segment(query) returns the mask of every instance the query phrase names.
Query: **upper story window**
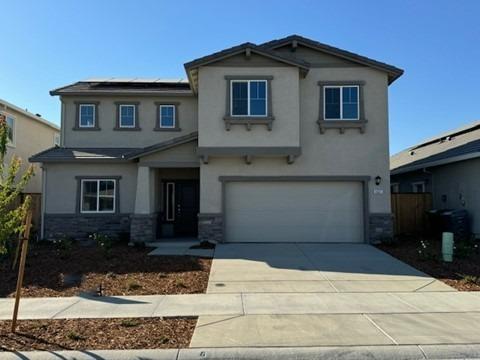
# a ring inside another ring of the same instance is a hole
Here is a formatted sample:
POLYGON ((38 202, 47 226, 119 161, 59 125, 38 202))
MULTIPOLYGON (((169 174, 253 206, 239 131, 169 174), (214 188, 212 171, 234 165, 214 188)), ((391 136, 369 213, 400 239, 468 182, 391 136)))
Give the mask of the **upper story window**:
POLYGON ((115 213, 116 184, 116 180, 112 179, 81 179, 81 203, 80 208, 82 213, 115 213))
POLYGON ((54 146, 60 146, 61 143, 60 138, 60 134, 56 133, 54 135, 54 141, 53 139, 54 146))
POLYGON ((324 86, 324 97, 325 101, 324 106, 324 120, 359 120, 359 86, 324 86))
POLYGON ((154 131, 162 131, 166 132, 173 131, 181 131, 179 124, 179 119, 178 108, 180 104, 179 102, 156 102, 157 108, 157 122, 154 131))
POLYGON ((79 127, 82 128, 95 128, 96 108, 95 104, 80 104, 79 107, 79 127))
POLYGON ((160 105, 159 108, 159 124, 160 128, 175 128, 176 124, 175 123, 175 106, 173 105, 160 105))
POLYGON ((231 92, 231 106, 230 104, 231 112, 230 116, 263 116, 263 117, 267 116, 267 80, 232 80, 230 92, 231 92))
POLYGON ((136 118, 135 113, 136 105, 132 105, 128 104, 130 105, 119 105, 119 127, 130 128, 136 127, 135 126, 136 118))
POLYGON ((77 109, 74 130, 86 130, 84 131, 100 130, 98 116, 98 106, 99 102, 95 101, 84 101, 80 102, 75 102, 76 108, 77 109))
POLYGON ((7 136, 8 144, 13 145, 15 144, 15 119, 14 117, 10 115, 6 115, 6 122, 8 130, 7 131, 7 136))

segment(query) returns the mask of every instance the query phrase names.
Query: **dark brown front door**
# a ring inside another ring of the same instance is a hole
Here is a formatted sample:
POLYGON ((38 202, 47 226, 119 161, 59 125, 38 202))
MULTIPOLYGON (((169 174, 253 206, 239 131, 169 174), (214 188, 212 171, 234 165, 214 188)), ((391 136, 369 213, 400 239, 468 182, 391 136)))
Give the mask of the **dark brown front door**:
POLYGON ((199 195, 199 180, 173 180, 165 183, 164 191, 165 197, 165 222, 173 224, 174 236, 181 237, 197 236, 198 230, 199 195))

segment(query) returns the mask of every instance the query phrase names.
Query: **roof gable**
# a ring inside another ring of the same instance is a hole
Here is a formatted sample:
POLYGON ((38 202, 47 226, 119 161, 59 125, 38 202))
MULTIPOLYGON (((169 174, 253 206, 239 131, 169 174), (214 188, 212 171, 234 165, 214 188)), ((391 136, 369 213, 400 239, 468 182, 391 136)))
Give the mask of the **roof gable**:
POLYGON ((341 49, 322 43, 297 35, 292 35, 281 39, 270 41, 260 45, 262 47, 267 49, 274 50, 287 46, 290 46, 293 50, 300 45, 310 48, 314 50, 340 58, 357 64, 367 66, 386 72, 389 76, 389 85, 403 74, 403 70, 391 65, 371 59, 367 57, 360 55, 341 49))
POLYGON ((309 64, 303 60, 290 58, 285 57, 278 53, 251 43, 245 43, 196 59, 184 64, 193 92, 197 90, 198 83, 198 68, 201 66, 208 66, 223 61, 227 61, 233 57, 243 56, 247 59, 251 59, 252 56, 264 58, 277 62, 285 66, 295 66, 299 68, 304 77, 309 69, 309 64))

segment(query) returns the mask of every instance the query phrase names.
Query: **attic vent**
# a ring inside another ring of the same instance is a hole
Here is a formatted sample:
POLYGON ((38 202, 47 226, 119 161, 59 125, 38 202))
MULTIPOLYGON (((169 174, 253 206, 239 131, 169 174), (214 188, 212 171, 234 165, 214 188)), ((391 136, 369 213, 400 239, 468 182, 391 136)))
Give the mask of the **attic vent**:
POLYGON ((415 153, 415 152, 413 149, 411 152, 410 150, 410 155, 412 155, 412 157, 415 153))

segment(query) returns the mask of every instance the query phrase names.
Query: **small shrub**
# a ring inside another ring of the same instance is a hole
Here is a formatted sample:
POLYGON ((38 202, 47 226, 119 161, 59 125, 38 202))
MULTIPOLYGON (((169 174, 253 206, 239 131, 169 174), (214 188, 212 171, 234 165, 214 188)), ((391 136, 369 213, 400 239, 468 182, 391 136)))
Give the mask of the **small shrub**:
POLYGON ((432 260, 436 260, 436 256, 428 240, 421 240, 419 245, 417 249, 417 252, 420 260, 425 261, 432 260))
POLYGON ((479 285, 480 283, 480 276, 470 275, 460 274, 456 274, 459 275, 461 277, 461 281, 467 284, 479 285))
POLYGON ((137 290, 143 287, 141 285, 137 283, 132 281, 127 284, 127 290, 137 290))
POLYGON ((70 237, 65 235, 61 235, 58 239, 53 240, 53 243, 59 253, 61 258, 68 258, 71 256, 74 243, 74 240, 70 237))
POLYGON ((85 337, 82 336, 74 331, 69 331, 67 334, 67 336, 70 340, 77 341, 85 340, 85 337))
POLYGON ((177 279, 176 282, 176 284, 178 287, 187 288, 187 286, 184 282, 183 280, 179 279, 177 279))
POLYGON ((454 253, 455 257, 462 259, 466 259, 470 257, 475 253, 478 251, 478 244, 468 240, 465 240, 455 243, 454 248, 454 253))
POLYGON ((141 324, 137 321, 133 319, 123 319, 120 325, 123 327, 135 327, 140 325, 141 324))
POLYGON ((95 233, 89 236, 95 241, 97 245, 101 250, 104 256, 109 258, 111 254, 111 250, 113 246, 113 242, 111 238, 107 235, 103 234, 95 233))

